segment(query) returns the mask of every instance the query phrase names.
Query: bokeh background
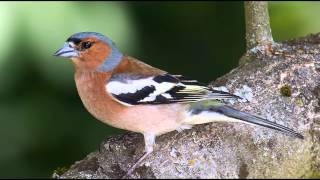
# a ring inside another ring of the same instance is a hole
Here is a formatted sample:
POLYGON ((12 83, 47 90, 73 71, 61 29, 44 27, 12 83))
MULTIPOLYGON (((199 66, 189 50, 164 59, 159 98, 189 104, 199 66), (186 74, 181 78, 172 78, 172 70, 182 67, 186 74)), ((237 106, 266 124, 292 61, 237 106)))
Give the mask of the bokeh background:
MULTIPOLYGON (((64 41, 73 33, 83 31, 95 31, 108 35, 124 53, 143 60, 148 63, 173 73, 186 75, 207 83, 226 73, 236 66, 239 59, 245 50, 245 27, 243 2, 0 2, 0 33, 1 37, 0 50, 0 178, 43 177, 50 177, 56 167, 70 166, 74 161, 84 158, 88 153, 97 149, 101 141, 109 136, 125 132, 105 125, 94 119, 84 108, 78 96, 73 78, 73 67, 70 61, 52 56, 55 51, 62 46, 64 41)), ((269 2, 269 11, 273 36, 276 41, 284 40, 313 33, 320 32, 320 2, 269 2)))

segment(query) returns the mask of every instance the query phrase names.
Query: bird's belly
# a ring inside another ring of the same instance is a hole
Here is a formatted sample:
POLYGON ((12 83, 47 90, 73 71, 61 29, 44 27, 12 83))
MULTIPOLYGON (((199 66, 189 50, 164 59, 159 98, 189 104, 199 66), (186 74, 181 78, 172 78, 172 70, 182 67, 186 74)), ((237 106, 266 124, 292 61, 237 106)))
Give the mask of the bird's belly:
POLYGON ((119 115, 117 123, 119 123, 122 128, 137 132, 146 133, 144 132, 153 133, 157 135, 166 133, 172 131, 176 130, 177 128, 181 126, 181 123, 185 116, 184 113, 183 106, 169 104, 171 105, 140 105, 128 107, 124 112, 119 115))
POLYGON ((83 103, 86 108, 94 117, 103 122, 107 124, 117 128, 129 130, 135 132, 145 133, 146 132, 153 133, 157 135, 163 134, 174 130, 179 127, 181 122, 184 118, 183 111, 174 105, 141 105, 126 107, 122 105, 118 108, 119 104, 112 100, 107 103, 106 103, 100 99, 106 99, 104 98, 95 97, 94 96, 82 98, 83 103), (117 105, 110 105, 114 103, 117 105))
POLYGON ((185 107, 179 104, 157 105, 144 105, 126 106, 119 103, 114 100, 109 96, 107 94, 104 86, 99 86, 107 81, 100 82, 96 82, 100 80, 97 78, 93 79, 89 78, 81 78, 77 77, 76 80, 77 89, 80 97, 86 109, 97 119, 107 124, 117 128, 124 129, 136 132, 144 133, 146 132, 153 133, 157 135, 163 134, 172 131, 176 129, 181 125, 181 121, 185 118, 185 107))

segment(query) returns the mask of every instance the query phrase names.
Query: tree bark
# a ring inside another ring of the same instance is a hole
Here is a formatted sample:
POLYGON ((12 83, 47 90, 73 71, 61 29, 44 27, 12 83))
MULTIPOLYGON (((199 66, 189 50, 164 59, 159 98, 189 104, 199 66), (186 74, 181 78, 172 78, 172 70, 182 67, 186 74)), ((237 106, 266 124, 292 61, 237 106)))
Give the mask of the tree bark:
POLYGON ((266 1, 245 1, 244 4, 245 10, 246 32, 246 46, 247 50, 249 50, 257 46, 262 45, 271 44, 273 41, 270 25, 268 9, 268 2, 266 1))
MULTIPOLYGON (((320 54, 319 50, 320 34, 285 42, 274 44, 271 52, 264 49, 258 49, 254 51, 248 51, 245 57, 257 61, 250 61, 234 69, 229 73, 213 82, 212 86, 223 86, 233 93, 243 93, 248 95, 250 102, 229 103, 237 109, 262 116, 291 128, 301 133, 305 136, 304 140, 293 138, 267 128, 238 123, 211 123, 196 126, 192 129, 181 132, 173 132, 157 137, 155 150, 133 174, 132 178, 301 178, 320 177, 320 84, 320 54), (281 89, 285 86, 291 90, 291 94, 282 94, 281 89)), ((54 174, 58 178, 120 178, 142 153, 144 146, 142 135, 135 133, 126 134, 107 138, 97 151, 91 153, 84 159, 72 165, 68 171, 61 175, 54 174)))

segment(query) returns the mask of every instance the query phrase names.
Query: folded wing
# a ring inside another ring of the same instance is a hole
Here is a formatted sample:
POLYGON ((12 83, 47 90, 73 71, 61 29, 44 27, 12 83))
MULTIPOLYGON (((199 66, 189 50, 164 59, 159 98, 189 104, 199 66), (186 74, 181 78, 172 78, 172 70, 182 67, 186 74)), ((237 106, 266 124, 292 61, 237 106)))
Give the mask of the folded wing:
POLYGON ((139 75, 123 73, 123 74, 114 75, 106 85, 106 89, 109 94, 111 94, 114 99, 122 104, 129 106, 133 105, 146 104, 158 104, 181 103, 186 103, 195 102, 203 100, 214 99, 222 99, 239 98, 239 97, 226 92, 214 90, 199 82, 195 80, 188 79, 180 75, 176 75, 164 74, 160 75, 143 77, 144 76, 139 75))

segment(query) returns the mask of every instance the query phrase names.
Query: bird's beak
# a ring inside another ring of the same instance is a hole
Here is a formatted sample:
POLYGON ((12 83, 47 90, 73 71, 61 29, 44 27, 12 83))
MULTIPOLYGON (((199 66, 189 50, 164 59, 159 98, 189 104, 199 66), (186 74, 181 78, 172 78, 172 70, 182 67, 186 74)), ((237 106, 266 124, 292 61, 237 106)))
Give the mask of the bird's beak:
POLYGON ((74 57, 78 57, 79 55, 78 51, 68 43, 66 42, 63 47, 54 53, 53 55, 56 56, 64 57, 69 58, 74 57))

